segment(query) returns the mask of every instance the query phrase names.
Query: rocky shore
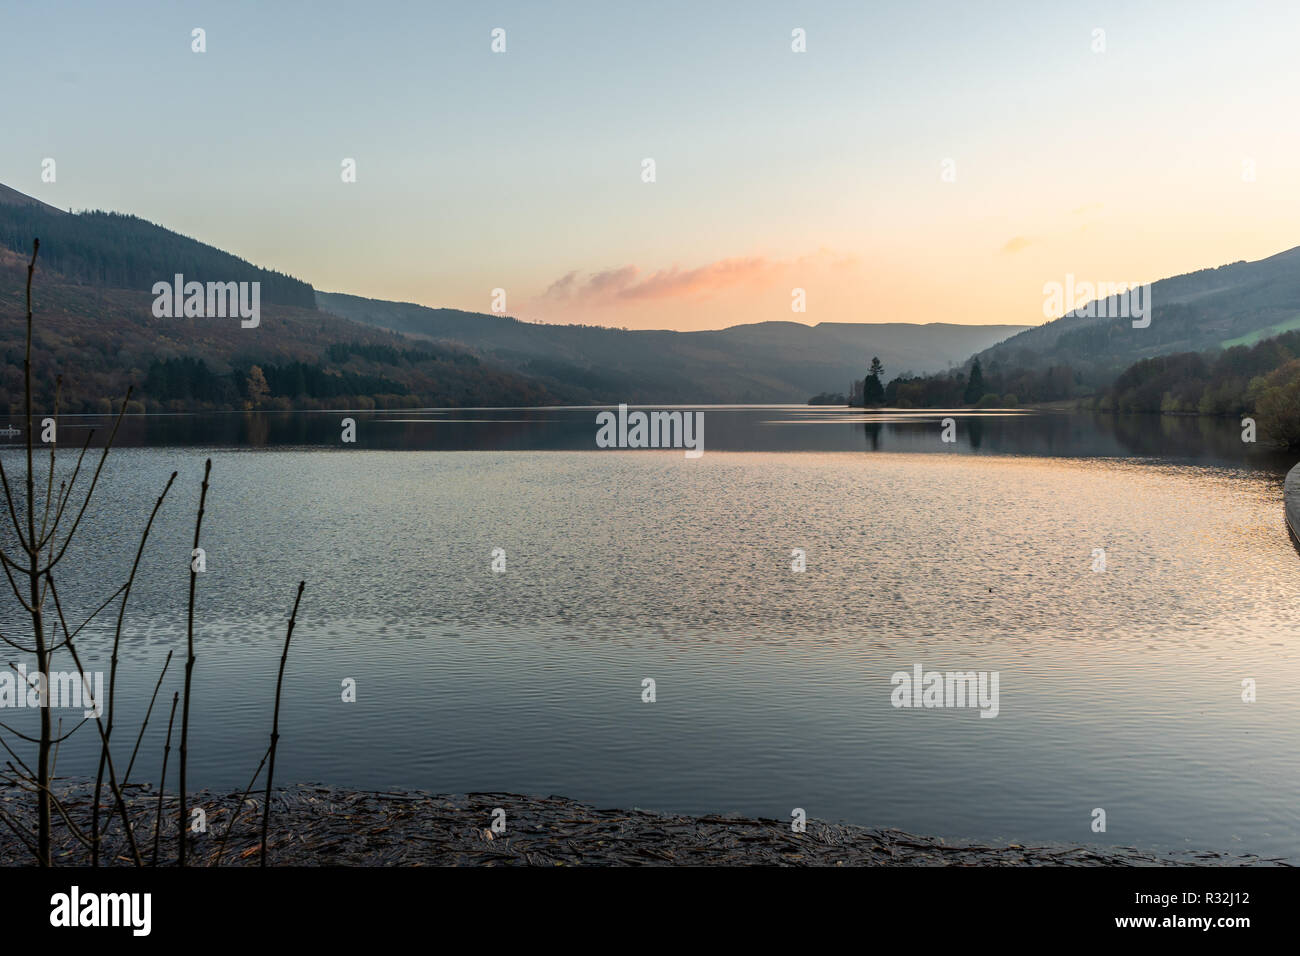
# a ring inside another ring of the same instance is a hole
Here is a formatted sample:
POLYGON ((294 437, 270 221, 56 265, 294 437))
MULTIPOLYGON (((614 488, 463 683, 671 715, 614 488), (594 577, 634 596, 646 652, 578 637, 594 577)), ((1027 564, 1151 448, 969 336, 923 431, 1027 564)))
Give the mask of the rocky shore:
MULTIPOLYGON (((808 820, 806 833, 793 833, 789 821, 717 815, 683 816, 637 810, 599 809, 560 797, 538 797, 504 793, 434 794, 417 791, 362 791, 299 784, 273 794, 268 862, 277 866, 571 866, 575 865, 746 866, 1090 866, 1285 865, 1290 861, 1209 851, 1158 853, 1127 847, 956 843, 897 831, 808 820)), ((231 825, 232 814, 242 795, 199 791, 191 795, 190 806, 204 809, 206 833, 193 833, 190 852, 195 865, 250 866, 259 863, 261 794, 249 794, 231 825)), ((144 786, 131 788, 126 799, 143 859, 150 862, 158 794, 144 786)), ((4 787, 0 792, 0 807, 10 819, 31 827, 36 812, 31 794, 4 787)), ((87 851, 61 819, 56 826, 56 864, 86 865, 87 851)), ((64 791, 64 806, 82 832, 89 832, 90 787, 80 783, 64 791)), ((105 839, 105 863, 131 866, 133 856, 116 815, 105 839)), ((159 865, 175 864, 175 800, 164 797, 159 865)), ((0 828, 0 864, 29 865, 31 856, 8 826, 0 828)))

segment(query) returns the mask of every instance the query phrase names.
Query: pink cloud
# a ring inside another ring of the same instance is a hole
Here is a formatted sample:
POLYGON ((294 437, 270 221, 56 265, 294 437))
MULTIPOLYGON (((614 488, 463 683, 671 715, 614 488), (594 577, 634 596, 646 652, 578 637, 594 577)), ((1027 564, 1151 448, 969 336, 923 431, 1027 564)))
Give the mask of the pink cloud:
POLYGON ((784 274, 829 263, 832 268, 840 269, 857 264, 853 257, 839 257, 824 249, 813 255, 787 262, 775 261, 763 256, 731 257, 686 270, 678 266, 657 270, 643 277, 640 269, 634 264, 590 274, 586 281, 578 280, 576 271, 568 273, 550 285, 542 297, 554 301, 576 301, 591 304, 670 299, 693 299, 706 298, 728 288, 771 284, 784 274))

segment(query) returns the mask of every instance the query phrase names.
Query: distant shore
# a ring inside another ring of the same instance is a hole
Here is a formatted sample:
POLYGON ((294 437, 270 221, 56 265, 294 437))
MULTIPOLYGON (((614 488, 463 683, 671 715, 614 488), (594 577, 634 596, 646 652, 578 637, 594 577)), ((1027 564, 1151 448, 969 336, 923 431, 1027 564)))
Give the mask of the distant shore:
MULTIPOLYGON (((1288 860, 1210 851, 1156 852, 1127 847, 958 843, 899 831, 807 820, 806 833, 793 833, 790 822, 725 815, 686 816, 635 810, 599 809, 562 797, 536 797, 505 793, 435 794, 419 791, 360 791, 326 786, 300 785, 276 790, 272 802, 268 862, 280 866, 702 865, 723 866, 1164 866, 1288 864, 1288 860), (494 815, 504 826, 493 832, 494 815)), ((192 834, 190 849, 195 866, 212 865, 220 851, 220 866, 257 866, 262 794, 249 794, 224 847, 220 848, 232 813, 242 794, 192 793, 189 806, 205 809, 207 833, 192 834)), ((131 787, 126 799, 146 864, 151 853, 157 794, 147 786, 131 787)), ((86 852, 65 825, 55 825, 55 865, 85 865, 86 852)), ((105 839, 105 863, 130 866, 133 860, 116 813, 105 839)), ((173 865, 176 845, 175 799, 164 797, 160 865, 173 865)), ((64 790, 64 802, 77 825, 88 831, 90 811, 89 787, 83 783, 64 790)), ((3 787, 0 802, 8 814, 30 824, 32 795, 3 787)), ((0 833, 0 860, 5 865, 25 865, 30 855, 8 829, 0 833)), ((105 790, 106 809, 112 809, 111 795, 105 790)))

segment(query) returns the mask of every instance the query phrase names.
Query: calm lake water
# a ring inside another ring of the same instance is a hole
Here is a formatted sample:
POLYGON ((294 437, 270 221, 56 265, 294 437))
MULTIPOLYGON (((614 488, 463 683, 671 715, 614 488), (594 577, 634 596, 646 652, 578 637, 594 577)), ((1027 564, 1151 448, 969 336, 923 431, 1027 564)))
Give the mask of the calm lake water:
MULTIPOLYGON (((1152 417, 956 413, 956 443, 940 441, 940 413, 872 414, 802 408, 706 409, 705 452, 595 450, 595 409, 500 410, 145 417, 128 420, 62 577, 65 611, 78 622, 125 579, 143 521, 173 468, 181 474, 158 518, 132 599, 119 684, 120 763, 125 763, 166 651, 176 650, 134 777, 156 781, 171 691, 181 686, 190 541, 204 457, 214 460, 203 538, 190 774, 195 786, 243 788, 266 746, 284 624, 298 579, 308 581, 287 673, 276 779, 378 788, 555 793, 602 805, 693 812, 735 811, 787 819, 796 806, 817 817, 961 838, 1197 848, 1300 858, 1300 736, 1294 687, 1300 685, 1300 560, 1282 521, 1281 478, 1292 459, 1243 442, 1235 423, 1152 417), (990 720, 973 708, 893 708, 893 673, 927 670, 999 672, 999 714, 990 720), (340 443, 341 417, 357 419, 357 444, 340 443), (1106 810, 1107 832, 1092 833, 1092 810, 1106 810), (357 702, 341 701, 341 681, 356 680, 357 702), (1242 680, 1257 681, 1258 701, 1242 702, 1242 680), (656 702, 642 702, 642 679, 656 681, 656 702), (792 571, 792 550, 804 551, 806 571, 792 571), (505 573, 491 569, 496 548, 505 551, 505 573)), ((60 774, 92 773, 93 729, 86 727, 60 749, 60 774)), ((88 667, 106 665, 104 634, 90 626, 79 641, 88 667)), ((69 469, 87 420, 66 419, 60 427, 69 469)), ((3 633, 22 632, 9 596, 3 633)), ((10 710, 3 720, 22 729, 32 712, 10 710)), ((21 456, 2 452, 12 482, 21 456)))

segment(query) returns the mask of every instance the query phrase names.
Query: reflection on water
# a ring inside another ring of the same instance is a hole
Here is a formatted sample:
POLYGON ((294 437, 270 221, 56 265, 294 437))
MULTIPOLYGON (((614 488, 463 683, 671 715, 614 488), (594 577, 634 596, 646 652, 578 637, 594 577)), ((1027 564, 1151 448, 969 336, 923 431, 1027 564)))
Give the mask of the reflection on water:
MULTIPOLYGON (((757 451, 876 451, 1080 457, 1152 457, 1186 459, 1207 463, 1242 464, 1285 470, 1292 461, 1265 443, 1242 443, 1240 426, 1234 420, 1191 416, 1115 415, 1058 412, 941 410, 882 412, 800 406, 705 407, 706 450, 757 451), (956 419, 955 443, 941 442, 941 421, 948 416, 956 419)), ((126 416, 118 436, 118 446, 199 446, 223 448, 341 448, 342 419, 357 421, 355 448, 393 450, 586 450, 595 448, 597 408, 531 408, 255 413, 126 416)), ((60 420, 64 445, 81 445, 92 426, 101 438, 112 428, 111 418, 72 416, 60 420)), ((6 443, 21 443, 21 433, 6 443)))
MULTIPOLYGON (((1200 421, 1142 418, 1152 434, 1114 418, 1009 415, 958 419, 959 453, 943 454, 936 415, 907 420, 782 408, 710 412, 709 453, 560 450, 594 432, 594 412, 505 411, 357 418, 370 448, 304 450, 338 424, 323 416, 266 417, 268 443, 301 447, 257 452, 135 446, 114 454, 79 554, 69 557, 67 604, 88 614, 130 567, 136 528, 172 469, 181 468, 176 498, 163 506, 132 602, 122 703, 127 727, 142 714, 166 649, 182 652, 190 534, 204 456, 215 459, 204 532, 209 568, 201 580, 191 775, 197 785, 242 787, 264 748, 283 624, 299 577, 309 582, 287 676, 277 776, 345 785, 561 793, 601 804, 687 811, 733 810, 785 818, 796 805, 816 816, 960 837, 1202 847, 1300 857, 1295 707, 1300 568, 1281 521, 1279 461, 1200 421), (1000 715, 989 721, 973 710, 894 710, 890 675, 919 663, 926 669, 1000 672, 1000 715), (389 453, 375 435, 465 442, 474 428, 491 451, 389 453), (1092 808, 1107 809, 1108 833, 1091 833, 1092 808), (341 702, 340 681, 357 680, 357 703, 341 702), (642 678, 657 680, 657 702, 641 702, 642 678), (1258 702, 1241 702, 1242 679, 1258 682, 1258 702), (492 573, 492 549, 505 549, 506 573, 492 573), (792 549, 804 550, 808 570, 791 571, 792 549), (1106 550, 1106 571, 1093 572, 1095 548, 1106 550)), ((69 775, 93 767, 88 733, 64 743, 58 765, 69 775)), ((150 727, 141 773, 156 778, 165 726, 150 727)), ((105 659, 102 637, 83 639, 88 667, 105 659)), ((161 694, 181 686, 176 665, 161 694)), ((2 605, 6 634, 16 608, 2 605)))

